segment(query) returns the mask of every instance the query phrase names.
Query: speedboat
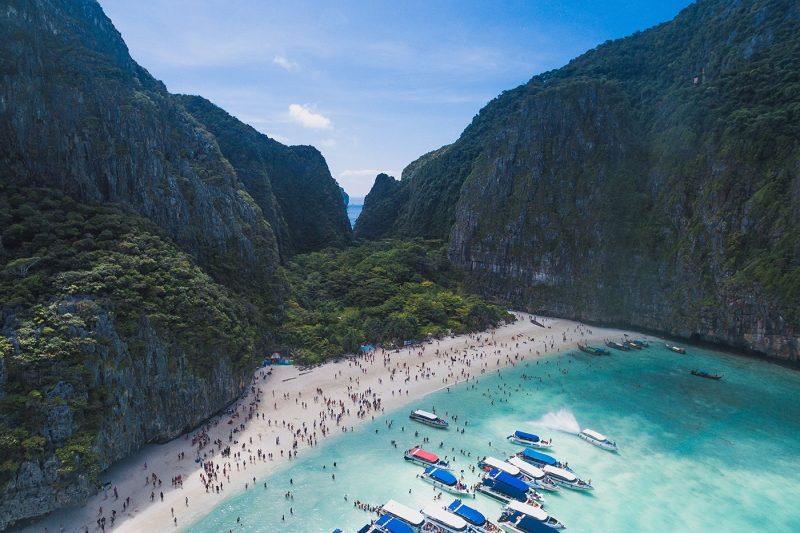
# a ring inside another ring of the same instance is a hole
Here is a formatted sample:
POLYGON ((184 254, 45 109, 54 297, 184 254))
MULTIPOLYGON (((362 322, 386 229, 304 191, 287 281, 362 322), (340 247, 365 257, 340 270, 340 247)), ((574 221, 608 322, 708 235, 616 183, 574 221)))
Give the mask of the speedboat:
POLYGON ((434 428, 445 429, 448 427, 448 422, 436 415, 436 414, 421 410, 416 410, 411 412, 409 418, 416 421, 434 428))
POLYGON ((686 354, 686 350, 684 348, 674 345, 665 344, 665 347, 671 351, 677 353, 682 354, 686 354))
POLYGON ((469 529, 475 533, 501 533, 502 531, 499 525, 487 519, 482 513, 475 509, 466 505, 460 499, 455 499, 447 508, 448 511, 459 516, 469 524, 469 529))
POLYGON ((414 446, 414 448, 407 450, 404 455, 405 460, 417 465, 425 467, 434 466, 444 469, 450 469, 450 463, 441 459, 437 455, 414 446))
POLYGON ((548 465, 562 468, 566 466, 552 456, 527 448, 524 450, 516 454, 516 456, 529 463, 541 468, 548 465))
POLYGON ((404 521, 390 514, 384 514, 374 521, 364 526, 358 530, 358 533, 414 533, 419 530, 414 528, 404 521))
POLYGON ((616 443, 612 441, 602 434, 590 429, 584 429, 577 435, 582 439, 594 445, 609 451, 618 451, 616 443))
POLYGON ((443 533, 460 533, 469 531, 469 525, 463 518, 452 513, 440 506, 433 504, 421 510, 426 519, 426 523, 422 527, 422 532, 443 533))
POLYGON ((415 531, 419 531, 425 520, 423 515, 417 511, 406 506, 394 500, 390 500, 381 507, 380 512, 384 514, 397 519, 408 525, 415 531))
POLYGON ((520 515, 529 516, 535 520, 545 524, 554 529, 564 529, 567 527, 558 520, 550 515, 541 507, 532 506, 515 501, 512 501, 504 507, 502 515, 506 517, 506 521, 511 521, 520 515))
POLYGON ((550 479, 560 486, 574 490, 586 491, 594 489, 590 481, 585 481, 580 479, 572 472, 568 470, 548 465, 543 467, 544 471, 550 479))
POLYGON ((560 491, 559 487, 538 467, 527 462, 518 457, 514 456, 508 460, 508 464, 518 468, 520 472, 520 478, 531 486, 539 489, 551 491, 560 491))
POLYGON ((514 500, 533 505, 538 505, 537 500, 543 500, 542 496, 530 488, 528 484, 506 472, 498 469, 492 469, 484 475, 481 482, 475 489, 487 496, 503 503, 507 503, 514 500))
POLYGON ((534 434, 518 430, 514 432, 514 434, 508 436, 507 440, 516 444, 538 448, 549 448, 552 444, 552 439, 545 440, 534 434))
POLYGON ((418 474, 423 480, 442 490, 459 496, 474 497, 474 493, 465 483, 461 482, 449 471, 432 466, 426 468, 422 474, 418 474))
POLYGON ((478 461, 478 466, 485 471, 489 471, 493 469, 497 469, 505 472, 515 477, 520 478, 521 472, 519 468, 509 463, 493 457, 488 456, 478 461))

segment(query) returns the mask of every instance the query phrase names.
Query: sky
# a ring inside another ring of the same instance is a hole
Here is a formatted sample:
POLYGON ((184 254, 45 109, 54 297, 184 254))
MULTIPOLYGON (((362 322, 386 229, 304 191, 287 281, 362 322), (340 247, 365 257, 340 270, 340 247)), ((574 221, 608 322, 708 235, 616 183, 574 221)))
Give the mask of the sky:
POLYGON ((385 1, 173 0, 100 0, 102 6, 124 38, 134 59, 175 93, 199 94, 261 132, 284 144, 310 144, 322 151, 333 175, 351 196, 365 196, 379 171, 398 177, 405 166, 423 154, 455 141, 479 110, 499 93, 525 83, 534 75, 562 66, 573 58, 607 40, 622 37, 673 18, 690 0, 583 0, 471 1, 467 0, 385 1))

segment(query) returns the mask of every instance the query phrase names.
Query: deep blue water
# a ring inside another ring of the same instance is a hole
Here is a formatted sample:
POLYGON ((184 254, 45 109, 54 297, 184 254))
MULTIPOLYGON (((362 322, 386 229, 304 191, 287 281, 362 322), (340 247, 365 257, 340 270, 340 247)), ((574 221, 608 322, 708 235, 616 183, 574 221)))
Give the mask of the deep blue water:
POLYGON ((348 206, 347 207, 347 214, 350 221, 351 227, 354 227, 356 220, 360 214, 362 210, 363 206, 363 198, 352 197, 348 206))
MULTIPOLYGON (((337 527, 353 532, 374 516, 352 507, 356 499, 379 505, 391 497, 418 509, 431 503, 432 487, 414 478, 419 469, 403 461, 401 451, 430 436, 433 451, 455 458, 470 482, 478 478, 467 469, 479 455, 505 457, 521 448, 506 441, 505 436, 520 428, 555 438, 552 454, 568 463, 582 477, 591 479, 597 490, 590 494, 570 492, 547 493, 546 509, 566 524, 569 532, 769 531, 800 531, 800 508, 797 504, 800 445, 800 373, 760 361, 692 348, 685 357, 655 346, 645 350, 599 358, 571 352, 506 370, 472 384, 436 393, 418 402, 417 407, 459 414, 459 424, 446 431, 430 429, 407 420, 407 407, 391 413, 310 451, 268 479, 268 488, 241 493, 226 500, 190 528, 192 532, 243 531, 330 531, 337 527), (617 441, 621 451, 616 455, 592 446, 569 433, 552 428, 575 429, 575 424, 602 432, 617 441), (692 367, 725 374, 720 382, 690 376, 692 367), (295 500, 287 502, 283 493, 291 489, 295 500), (335 481, 331 477, 333 460, 337 462, 335 481), (242 526, 235 529, 236 517, 242 517, 242 526), (387 420, 395 421, 392 430, 386 427, 387 420)), ((471 503, 496 519, 500 505, 480 495, 471 503)))

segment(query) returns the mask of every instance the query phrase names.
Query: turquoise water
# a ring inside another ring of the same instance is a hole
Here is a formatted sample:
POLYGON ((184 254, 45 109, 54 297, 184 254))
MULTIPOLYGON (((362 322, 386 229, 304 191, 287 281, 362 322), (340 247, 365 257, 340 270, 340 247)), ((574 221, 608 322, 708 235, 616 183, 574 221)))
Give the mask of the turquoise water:
MULTIPOLYGON (((645 350, 599 358, 571 352, 541 362, 518 365, 476 382, 426 397, 414 406, 459 415, 459 422, 443 432, 408 421, 405 408, 335 438, 266 479, 266 484, 232 497, 190 528, 192 532, 247 531, 355 531, 375 515, 353 508, 354 499, 377 505, 393 498, 418 509, 432 502, 433 488, 414 477, 420 469, 403 461, 402 451, 430 436, 429 450, 458 459, 455 463, 466 470, 478 456, 491 455, 502 458, 521 449, 503 438, 515 429, 528 429, 555 438, 552 454, 568 463, 582 478, 590 478, 597 489, 592 493, 546 493, 546 510, 566 524, 569 531, 645 532, 688 531, 800 531, 800 508, 797 504, 800 445, 800 373, 755 360, 690 348, 690 355, 677 355, 655 346, 645 350), (603 432, 619 443, 619 455, 603 451, 567 433, 542 427, 541 420, 566 428, 575 423, 603 432), (720 382, 690 376, 692 367, 725 374, 720 382), (284 498, 287 490, 293 491, 294 500, 284 498)), ((480 495, 469 503, 496 518, 501 505, 480 495)), ((467 469, 467 480, 478 479, 467 469)), ((452 500, 445 494, 442 504, 452 500)))
POLYGON ((354 227, 355 223, 363 208, 363 198, 350 198, 350 202, 347 207, 347 213, 350 223, 351 227, 354 227))

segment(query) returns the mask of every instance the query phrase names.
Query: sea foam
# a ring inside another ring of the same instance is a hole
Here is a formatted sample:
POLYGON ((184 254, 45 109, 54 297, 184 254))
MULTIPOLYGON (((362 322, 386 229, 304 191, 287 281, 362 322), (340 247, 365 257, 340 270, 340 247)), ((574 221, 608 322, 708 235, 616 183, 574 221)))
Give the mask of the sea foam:
POLYGON ((572 434, 580 434, 581 428, 574 414, 568 408, 563 408, 557 411, 548 413, 532 423, 535 425, 572 434))

